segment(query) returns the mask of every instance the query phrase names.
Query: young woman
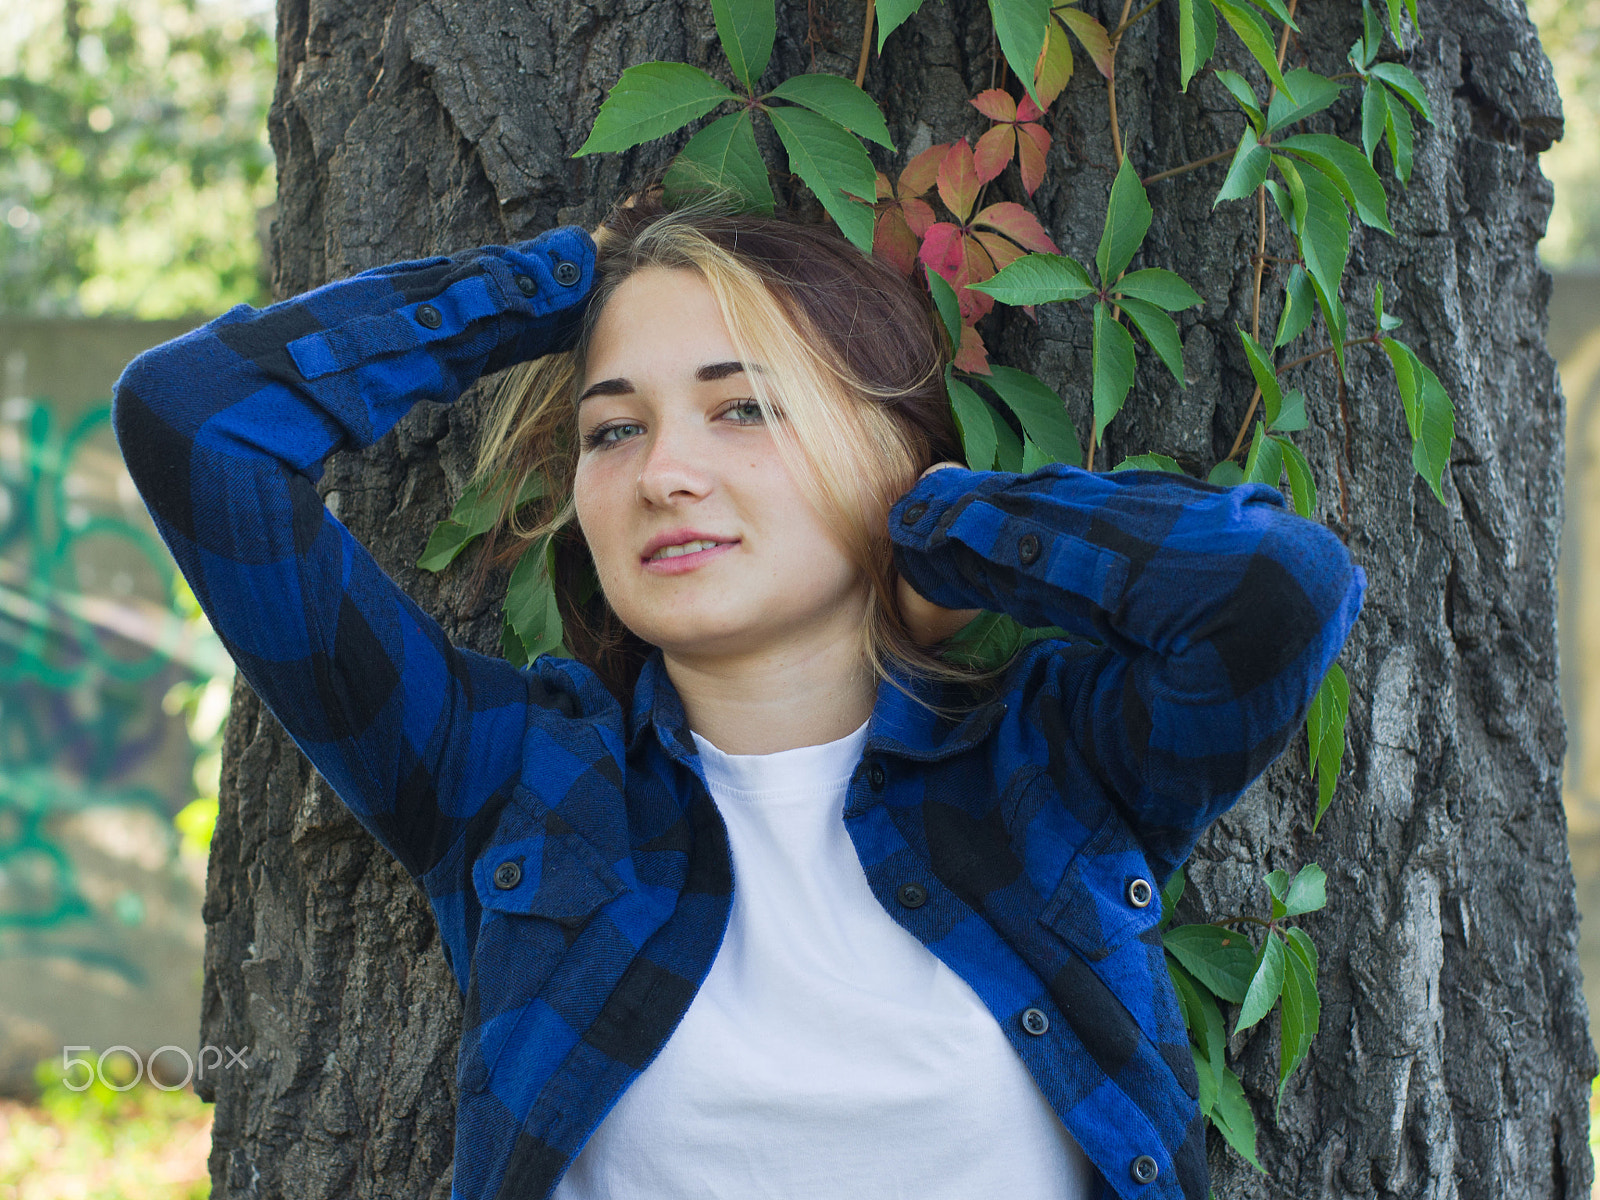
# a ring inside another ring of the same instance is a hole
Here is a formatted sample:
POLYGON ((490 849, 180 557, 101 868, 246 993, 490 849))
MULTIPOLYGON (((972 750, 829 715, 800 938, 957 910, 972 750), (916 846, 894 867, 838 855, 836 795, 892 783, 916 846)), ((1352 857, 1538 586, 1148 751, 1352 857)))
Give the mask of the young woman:
POLYGON ((1057 464, 1026 474, 965 470, 941 383, 947 347, 914 287, 824 228, 646 203, 617 210, 595 244, 579 229, 369 271, 257 312, 244 306, 134 361, 117 385, 114 418, 123 453, 162 534, 241 671, 357 817, 426 890, 464 1000, 453 1197, 1080 1199, 1207 1196, 1205 1147, 1189 1045, 1161 951, 1159 889, 1204 831, 1289 743, 1359 610, 1365 580, 1338 540, 1258 484, 1225 489, 1161 473, 1094 474, 1057 464), (507 523, 511 539, 554 531, 571 660, 545 654, 523 669, 454 646, 322 506, 314 485, 327 454, 377 440, 419 399, 449 403, 481 374, 513 366, 485 440, 483 466, 511 484, 539 470, 547 495, 507 523), (1073 635, 1036 641, 989 675, 941 660, 936 644, 984 609, 1073 635))

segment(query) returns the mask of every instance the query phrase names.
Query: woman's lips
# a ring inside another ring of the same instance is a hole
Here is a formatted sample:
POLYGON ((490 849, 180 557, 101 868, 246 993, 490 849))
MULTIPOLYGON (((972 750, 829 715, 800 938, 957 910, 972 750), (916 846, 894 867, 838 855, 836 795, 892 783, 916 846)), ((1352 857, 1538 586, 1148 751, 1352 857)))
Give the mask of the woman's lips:
POLYGON ((737 546, 740 542, 734 541, 721 544, 684 555, 662 558, 647 559, 643 561, 643 568, 650 573, 660 575, 677 575, 691 571, 737 546))

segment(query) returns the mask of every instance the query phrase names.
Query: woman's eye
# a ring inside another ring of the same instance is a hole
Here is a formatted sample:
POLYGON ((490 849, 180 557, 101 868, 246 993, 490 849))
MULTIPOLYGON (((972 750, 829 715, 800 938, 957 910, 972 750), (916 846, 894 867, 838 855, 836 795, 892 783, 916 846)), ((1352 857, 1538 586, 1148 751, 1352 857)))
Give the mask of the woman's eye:
POLYGON ((608 436, 613 432, 638 427, 635 423, 627 422, 622 422, 596 428, 584 437, 583 441, 586 448, 594 448, 615 445, 620 439, 614 439, 608 436))
POLYGON ((749 410, 753 413, 751 420, 764 420, 764 414, 759 401, 751 399, 738 401, 725 410, 725 413, 734 413, 744 410, 749 410))

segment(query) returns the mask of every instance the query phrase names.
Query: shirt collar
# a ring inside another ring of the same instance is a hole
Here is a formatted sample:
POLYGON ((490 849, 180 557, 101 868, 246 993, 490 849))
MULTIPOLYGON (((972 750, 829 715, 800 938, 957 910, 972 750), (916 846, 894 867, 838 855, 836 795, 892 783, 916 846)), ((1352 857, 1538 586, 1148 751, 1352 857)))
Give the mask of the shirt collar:
MULTIPOLYGON (((965 750, 981 741, 1004 713, 1007 703, 998 697, 953 718, 942 717, 907 695, 887 679, 879 681, 863 754, 884 753, 918 761, 938 761, 965 750)), ((626 751, 633 756, 646 729, 653 729, 660 745, 671 757, 683 760, 697 754, 679 694, 664 667, 663 651, 657 646, 643 665, 633 692, 626 751)), ((892 676, 914 696, 935 704, 953 705, 963 698, 958 687, 916 676, 891 666, 892 676)))

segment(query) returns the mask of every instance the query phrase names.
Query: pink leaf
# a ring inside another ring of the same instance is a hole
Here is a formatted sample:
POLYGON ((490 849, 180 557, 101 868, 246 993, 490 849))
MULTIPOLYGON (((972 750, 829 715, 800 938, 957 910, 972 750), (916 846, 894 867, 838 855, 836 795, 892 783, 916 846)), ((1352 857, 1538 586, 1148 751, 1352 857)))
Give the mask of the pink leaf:
POLYGON ((964 325, 962 329, 961 341, 954 357, 953 364, 956 368, 971 374, 991 374, 986 349, 978 332, 972 325, 964 325))
POLYGON ((979 138, 974 155, 974 162, 979 183, 986 183, 998 176, 1013 157, 1016 145, 1016 126, 1012 124, 997 124, 979 138))
POLYGON ((891 207, 880 213, 874 227, 873 254, 891 263, 905 276, 910 276, 917 261, 919 246, 918 239, 909 227, 903 214, 897 209, 891 207))
POLYGON ((1018 119, 1018 104, 1008 93, 1001 89, 989 89, 972 98, 970 103, 991 120, 998 122, 1010 122, 1018 119))
POLYGON ((977 195, 979 185, 971 147, 964 138, 954 143, 939 166, 937 184, 940 198, 959 221, 964 223, 970 214, 977 195))
POLYGON ((965 322, 972 323, 992 311, 995 302, 993 298, 984 293, 972 291, 968 285, 986 280, 994 274, 995 268, 990 257, 976 240, 964 234, 961 240, 962 254, 961 286, 957 287, 957 296, 965 322))
POLYGON ((1022 122, 1035 121, 1043 115, 1043 111, 1035 105, 1031 97, 1025 95, 1018 106, 1017 121, 1022 122))
POLYGON ((920 259, 954 287, 958 287, 964 282, 961 277, 964 265, 963 238, 960 228, 947 222, 940 222, 932 225, 925 233, 919 252, 920 259))
POLYGON ((901 207, 911 231, 919 238, 923 237, 935 222, 935 215, 931 205, 925 201, 918 199, 907 199, 902 202, 901 207))
POLYGON ((875 198, 879 201, 893 197, 893 190, 886 175, 880 170, 876 176, 876 183, 875 198))
POLYGON ((974 235, 988 253, 997 270, 1001 270, 1025 254, 1020 247, 995 233, 980 230, 974 235))
POLYGON ((950 148, 950 144, 940 144, 931 147, 913 158, 901 173, 897 193, 901 201, 923 195, 935 185, 940 164, 950 148))
POLYGON ((1056 14, 1069 28, 1090 55, 1100 73, 1108 79, 1112 76, 1114 68, 1113 61, 1114 57, 1107 32, 1099 22, 1084 12, 1070 8, 1055 9, 1056 14))
POLYGON ((996 230, 1029 250, 1060 254, 1059 249, 1050 238, 1035 216, 1014 202, 1001 202, 988 206, 974 218, 973 223, 996 230))
POLYGON ((1028 123, 1017 126, 1019 146, 1019 165, 1024 186, 1030 198, 1040 185, 1045 173, 1048 151, 1052 140, 1049 132, 1038 124, 1028 123))

